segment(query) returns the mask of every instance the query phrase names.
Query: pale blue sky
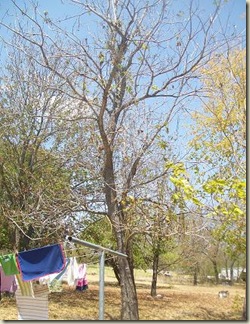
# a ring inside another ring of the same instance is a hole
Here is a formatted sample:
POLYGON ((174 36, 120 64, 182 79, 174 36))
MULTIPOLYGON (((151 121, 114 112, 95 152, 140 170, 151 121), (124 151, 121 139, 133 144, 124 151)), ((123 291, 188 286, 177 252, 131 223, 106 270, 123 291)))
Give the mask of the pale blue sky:
MULTIPOLYGON (((229 15, 230 17, 230 21, 232 25, 236 25, 240 29, 244 29, 246 20, 246 0, 226 0, 226 2, 222 14, 222 18, 226 20, 229 15)), ((54 16, 57 17, 62 14, 69 13, 69 6, 61 4, 66 1, 60 0, 37 0, 36 2, 38 3, 42 10, 47 10, 52 17, 54 16)), ((204 9, 207 13, 213 10, 215 0, 200 0, 200 7, 204 9)), ((13 8, 13 3, 9 0, 0 0, 0 9, 1 17, 3 17, 3 13, 7 10, 13 8)), ((185 0, 174 0, 173 2, 177 7, 181 7, 184 2, 189 2, 185 0)), ((21 0, 15 1, 20 5, 22 5, 27 1, 21 0)))

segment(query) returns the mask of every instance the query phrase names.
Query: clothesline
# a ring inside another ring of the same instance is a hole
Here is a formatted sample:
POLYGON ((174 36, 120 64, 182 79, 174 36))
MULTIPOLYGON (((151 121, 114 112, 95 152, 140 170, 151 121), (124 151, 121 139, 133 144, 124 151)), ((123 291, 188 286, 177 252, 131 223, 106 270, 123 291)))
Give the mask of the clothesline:
MULTIPOLYGON (((85 250, 89 248, 85 246, 83 247, 75 247, 75 245, 71 242, 67 241, 69 242, 63 242, 67 244, 67 243, 72 244, 70 245, 74 247, 70 249, 65 249, 65 247, 64 246, 64 251, 66 255, 66 257, 69 257, 68 253, 66 252, 77 252, 81 250, 85 250)), ((85 258, 88 259, 86 258, 92 257, 92 258, 98 255, 99 255, 98 251, 94 250, 93 252, 89 253, 85 253, 80 255, 76 254, 70 254, 70 257, 85 258)), ((95 261, 91 260, 92 261, 85 261, 85 264, 89 265, 91 264, 95 264, 99 263, 99 259, 95 261)), ((113 257, 105 258, 105 261, 107 261, 115 258, 117 256, 111 256, 113 257)))
MULTIPOLYGON (((99 263, 99 259, 98 261, 92 262, 85 262, 86 265, 91 265, 94 264, 92 265, 99 263)), ((113 257, 107 258, 105 258, 105 261, 107 261, 115 258, 114 255, 113 257)))
POLYGON ((55 244, 43 247, 21 252, 4 255, 2 258, 0 255, 0 291, 5 288, 8 282, 7 289, 13 291, 15 295, 18 313, 18 320, 48 320, 48 295, 50 291, 54 291, 58 292, 62 291, 62 283, 67 282, 69 287, 73 287, 80 292, 88 289, 87 272, 87 267, 86 263, 78 263, 75 257, 66 258, 62 244, 55 244))
MULTIPOLYGON (((83 262, 87 265, 91 265, 94 264, 92 265, 99 263, 99 259, 95 261, 89 261, 89 262, 87 261, 83 262)), ((79 255, 81 256, 75 255, 77 256, 71 256, 69 257, 74 257, 79 258, 86 257, 83 255, 79 255)), ((115 256, 111 256, 113 257, 105 258, 105 261, 107 261, 115 258, 115 256)))
POLYGON ((86 257, 91 257, 96 256, 96 252, 95 254, 93 253, 86 253, 79 255, 76 253, 73 252, 80 252, 76 250, 72 250, 69 251, 73 253, 72 254, 72 256, 71 253, 69 253, 67 253, 69 250, 64 250, 64 251, 67 258, 68 254, 69 254, 71 255, 70 256, 75 257, 73 256, 78 257, 78 256, 81 257, 79 256, 86 257))
MULTIPOLYGON (((83 246, 94 250, 96 252, 89 254, 93 257, 99 255, 99 260, 95 262, 99 262, 99 320, 104 320, 104 279, 105 253, 112 256, 105 260, 107 261, 112 259, 117 256, 122 257, 127 257, 126 254, 85 241, 83 241, 73 237, 66 237, 67 241, 52 245, 48 245, 42 248, 37 248, 26 251, 15 253, 8 255, 6 260, 11 256, 11 261, 16 261, 17 263, 16 267, 20 274, 20 278, 23 282, 23 284, 33 284, 39 277, 45 279, 46 273, 50 276, 56 273, 56 277, 50 283, 58 282, 58 280, 69 266, 69 275, 67 274, 68 278, 75 276, 76 265, 77 263, 76 258, 86 257, 86 252, 82 255, 78 255, 67 257, 65 252, 79 252, 80 248, 76 248, 72 243, 83 245, 83 246), (68 249, 66 248, 67 244, 75 248, 68 249), (50 255, 43 252, 49 250, 50 255)), ((31 319, 35 320, 39 317, 38 311, 40 311, 38 300, 30 296, 24 295, 17 295, 18 319, 27 320, 31 319), (32 316, 35 318, 30 318, 30 311, 36 308, 37 310, 32 316), (29 307, 27 309, 27 303, 29 307)), ((84 287, 88 287, 86 278, 80 278, 82 279, 77 278, 77 284, 76 289, 81 291, 87 289, 84 287)), ((39 302, 44 303, 43 318, 44 319, 48 318, 48 295, 44 294, 45 298, 39 302)), ((92 260, 87 263, 80 264, 79 269, 80 274, 80 266, 81 267, 85 267, 85 274, 86 272, 86 264, 94 264, 96 263, 92 260)), ((3 266, 2 260, 0 255, 0 261, 3 266)), ((82 268, 81 272, 84 272, 82 268)))
MULTIPOLYGON (((85 258, 93 257, 97 256, 98 252, 94 251, 96 252, 88 253, 86 253, 78 255, 78 254, 69 255, 69 256, 65 253, 65 257, 68 258, 68 257, 85 258)), ((86 248, 82 248, 66 249, 68 250, 63 249, 64 252, 76 252, 79 250, 82 250, 87 248, 85 247, 86 248)), ((97 260, 85 261, 84 263, 87 265, 95 264, 99 263, 99 259, 97 260)), ((112 256, 110 257, 105 259, 105 261, 107 261, 115 258, 117 256, 112 256)))

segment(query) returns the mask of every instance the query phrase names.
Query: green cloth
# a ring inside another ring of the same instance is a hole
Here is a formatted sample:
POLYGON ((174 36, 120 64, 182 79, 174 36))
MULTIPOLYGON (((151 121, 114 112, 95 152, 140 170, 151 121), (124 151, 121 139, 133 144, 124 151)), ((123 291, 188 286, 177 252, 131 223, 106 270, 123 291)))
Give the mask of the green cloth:
POLYGON ((51 292, 62 292, 62 284, 61 280, 53 279, 51 283, 49 284, 49 288, 51 292))
POLYGON ((7 276, 12 275, 19 274, 18 266, 17 266, 15 254, 8 254, 6 255, 0 256, 0 262, 2 266, 4 274, 7 276))

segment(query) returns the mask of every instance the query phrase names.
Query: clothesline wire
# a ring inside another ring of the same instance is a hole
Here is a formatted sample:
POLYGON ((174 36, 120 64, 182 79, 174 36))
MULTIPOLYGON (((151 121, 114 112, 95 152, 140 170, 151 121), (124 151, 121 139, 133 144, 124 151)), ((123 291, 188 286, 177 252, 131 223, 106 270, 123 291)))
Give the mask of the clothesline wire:
POLYGON ((71 258, 75 257, 78 258, 83 257, 87 258, 88 257, 94 257, 94 255, 92 254, 81 254, 83 255, 78 255, 66 256, 66 258, 70 258, 73 257, 71 258))
MULTIPOLYGON (((65 250, 64 248, 64 252, 73 252, 84 249, 85 248, 76 248, 72 249, 69 249, 65 250)), ((84 253, 86 254, 81 256, 84 256, 97 255, 98 253, 99 252, 95 251, 90 253, 84 253)), ((111 258, 117 257, 115 256, 111 258)), ((75 256, 77 256, 76 254, 75 256)))
POLYGON ((75 246, 75 244, 69 241, 64 241, 63 243, 64 247, 64 251, 66 252, 74 250, 89 249, 94 250, 94 253, 98 253, 98 249, 93 248, 95 247, 90 247, 86 246, 82 247, 79 248, 75 246), (74 248, 71 249, 65 249, 65 246, 68 244, 74 248))
MULTIPOLYGON (((88 265, 92 265, 100 263, 99 262, 99 260, 94 262, 93 261, 91 262, 87 262, 84 264, 88 265)), ((111 259, 116 258, 114 256, 106 259, 104 260, 107 261, 111 259)))
MULTIPOLYGON (((78 254, 70 256, 71 257, 90 257, 97 256, 98 252, 96 251, 90 253, 86 253, 82 255, 76 255, 78 254)), ((79 248, 75 247, 72 249, 64 249, 64 252, 76 252, 80 250, 86 249, 86 247, 79 248)), ((115 256, 113 256, 107 259, 105 259, 105 261, 115 258, 115 256)))
MULTIPOLYGON (((92 265, 99 263, 99 260, 93 261, 94 260, 87 262, 83 262, 87 265, 89 265, 94 264, 92 265)), ((104 260, 107 261, 115 258, 115 256, 111 256, 113 257, 110 257, 104 260)), ((71 256, 74 257, 80 257, 78 258, 82 257, 85 257, 85 255, 80 255, 82 256, 71 256)))
POLYGON ((64 252, 72 252, 73 251, 86 249, 86 247, 84 248, 85 247, 81 248, 77 248, 69 249, 64 249, 64 252))

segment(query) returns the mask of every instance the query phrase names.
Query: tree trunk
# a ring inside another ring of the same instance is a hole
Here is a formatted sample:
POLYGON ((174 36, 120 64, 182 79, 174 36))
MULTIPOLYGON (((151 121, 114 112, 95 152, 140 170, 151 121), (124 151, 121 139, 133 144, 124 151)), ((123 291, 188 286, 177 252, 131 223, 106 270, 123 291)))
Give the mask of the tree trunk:
POLYGON ((193 282, 194 286, 197 286, 198 284, 198 265, 196 262, 194 270, 194 277, 193 280, 194 278, 193 282))
POLYGON ((115 186, 113 164, 112 155, 112 151, 108 148, 106 148, 106 158, 104 172, 105 188, 105 192, 106 200, 108 208, 108 214, 113 226, 113 230, 116 238, 117 248, 119 252, 127 254, 128 258, 118 258, 119 270, 121 293, 121 320, 139 320, 138 302, 137 297, 136 288, 134 279, 133 266, 133 253, 132 249, 131 242, 127 242, 126 235, 126 218, 124 214, 122 209, 117 201, 117 198, 115 186))
POLYGON ((225 263, 226 271, 226 278, 228 279, 229 276, 228 271, 228 262, 226 259, 226 265, 225 263))
POLYGON ((212 261, 214 270, 215 280, 216 285, 220 284, 219 283, 219 275, 218 271, 217 264, 216 260, 214 260, 212 261))
POLYGON ((159 257, 159 252, 157 251, 154 252, 153 261, 153 272, 151 286, 151 296, 154 297, 157 295, 157 275, 158 271, 159 257))
POLYGON ((112 258, 112 259, 104 261, 106 262, 104 263, 108 266, 112 267, 116 278, 120 287, 121 284, 120 279, 120 274, 118 262, 117 260, 112 258))
POLYGON ((139 320, 138 303, 136 289, 133 277, 133 273, 130 268, 129 261, 129 259, 125 258, 119 258, 120 277, 121 279, 121 320, 139 320))
POLYGON ((19 251, 20 247, 20 232, 18 228, 16 226, 15 228, 15 238, 14 245, 13 247, 14 251, 19 251))
POLYGON ((234 283, 234 265, 235 261, 233 261, 230 266, 230 284, 233 285, 234 283))
MULTIPOLYGON (((119 270, 120 281, 121 293, 121 320, 139 320, 138 302, 135 282, 134 278, 133 255, 132 245, 132 241, 126 242, 126 238, 125 231, 122 229, 123 223, 115 227, 115 232, 117 240, 117 246, 119 251, 126 254, 128 258, 118 258, 119 270)), ((116 217, 116 224, 119 224, 121 221, 122 213, 119 213, 120 217, 116 217)))

